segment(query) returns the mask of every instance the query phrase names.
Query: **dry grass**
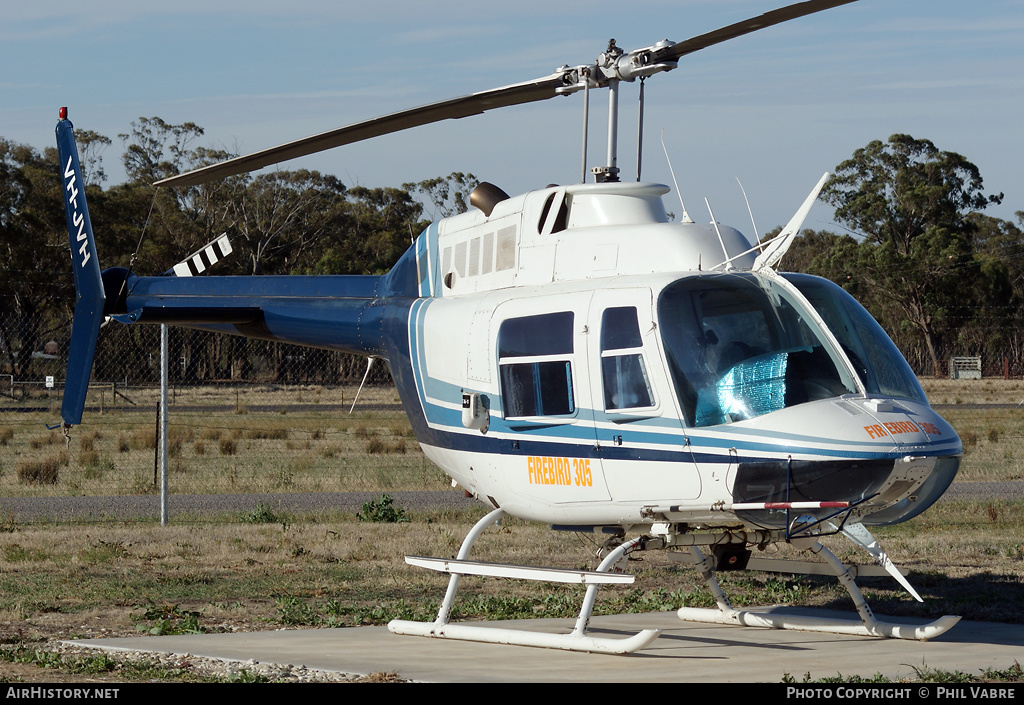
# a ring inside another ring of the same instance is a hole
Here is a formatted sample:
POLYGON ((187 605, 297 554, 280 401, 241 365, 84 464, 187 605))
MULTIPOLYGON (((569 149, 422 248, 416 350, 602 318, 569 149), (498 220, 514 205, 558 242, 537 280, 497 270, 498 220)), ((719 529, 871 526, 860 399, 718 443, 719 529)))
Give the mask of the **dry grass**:
POLYGON ((920 382, 932 404, 1020 404, 1024 399, 1024 380, 1015 379, 1007 380, 996 378, 970 379, 921 378, 920 382))
MULTIPOLYGON (((288 491, 297 492, 422 490, 443 487, 443 477, 422 455, 392 387, 364 389, 355 413, 348 413, 355 388, 310 388, 215 389, 199 388, 178 395, 170 411, 169 453, 172 473, 171 492, 192 494, 288 491)), ((157 440, 155 405, 155 390, 129 391, 134 404, 85 415, 83 425, 72 430, 69 444, 58 431, 39 431, 49 418, 34 418, 32 414, 9 416, 17 423, 6 428, 0 448, 0 496, 124 495, 152 493, 157 440), (56 481, 37 466, 60 451, 64 454, 56 481)))
MULTIPOLYGON (((433 620, 447 582, 445 576, 406 565, 404 555, 454 556, 466 532, 485 510, 412 513, 407 523, 364 523, 350 515, 286 516, 262 506, 229 522, 159 526, 151 523, 92 525, 0 525, 0 642, 45 650, 61 639, 137 635, 142 631, 240 631, 378 624, 397 618, 433 620)), ((910 569, 910 581, 927 600, 918 604, 887 577, 858 580, 875 614, 931 618, 954 613, 973 620, 1024 623, 1024 547, 1022 506, 946 504, 906 524, 874 531, 897 564, 910 569)), ((646 612, 714 604, 697 572, 673 562, 665 550, 638 554, 627 569, 638 576, 635 585, 601 589, 595 613, 646 612)), ((582 596, 581 588, 498 579, 464 578, 455 607, 455 619, 511 619, 576 616, 582 596)), ((472 557, 480 560, 574 568, 593 568, 599 539, 594 535, 555 532, 534 523, 511 519, 484 532, 472 557)), ((849 598, 834 578, 722 572, 719 579, 734 605, 793 604, 853 611, 849 598)), ((823 541, 845 561, 865 563, 870 559, 843 539, 831 536, 823 541)), ((805 555, 785 546, 769 550, 780 557, 805 555)))
MULTIPOLYGON (((0 537, 0 619, 6 629, 49 634, 53 628, 90 637, 103 628, 113 633, 131 633, 148 605, 176 605, 199 614, 199 625, 208 630, 384 623, 397 616, 432 620, 446 583, 444 576, 405 565, 404 555, 454 556, 467 530, 482 511, 411 514, 408 523, 364 523, 347 514, 334 517, 288 517, 265 511, 228 523, 176 525, 6 525, 0 537)), ((973 504, 946 504, 902 526, 879 529, 875 532, 896 563, 911 570, 910 580, 927 599, 925 606, 912 601, 888 578, 860 580, 874 609, 879 613, 924 616, 954 613, 973 619, 1024 622, 1024 607, 1019 598, 1024 581, 1024 546, 1021 505, 1001 505, 993 513, 973 504)), ((472 556, 480 560, 574 568, 593 568, 598 536, 557 532, 533 523, 509 519, 485 532, 472 556)), ((602 589, 598 611, 647 611, 711 602, 697 573, 672 561, 665 552, 649 552, 629 564, 638 577, 635 587, 602 589)), ((571 616, 578 608, 578 588, 466 578, 458 609, 463 617, 571 616)), ((734 574, 722 574, 723 584, 734 604, 786 603, 850 608, 845 592, 830 578, 734 574)), ((844 561, 871 562, 842 538, 825 540, 844 561)), ((793 548, 771 549, 788 556, 793 548)))
MULTIPOLYGON (((0 523, 0 618, 11 631, 89 635, 99 628, 133 633, 135 617, 149 604, 176 604, 199 613, 203 628, 263 628, 383 622, 398 615, 432 618, 446 581, 440 576, 404 565, 404 554, 452 556, 479 513, 420 516, 405 524, 363 524, 350 517, 285 517, 261 525, 241 521, 162 527, 149 524, 47 526, 0 523)), ((172 411, 172 492, 228 492, 438 489, 444 477, 424 459, 401 411, 346 413, 355 389, 264 390, 259 398, 243 390, 194 390, 179 396, 172 411), (214 408, 186 413, 184 403, 214 408)), ((879 614, 960 614, 972 618, 1024 622, 1019 596, 1024 572, 1024 517, 1020 503, 992 502, 969 504, 940 503, 914 521, 875 532, 896 562, 914 570, 910 579, 929 600, 924 607, 910 600, 885 578, 863 582, 879 614)), ((123 494, 152 491, 154 413, 110 408, 75 430, 70 448, 59 434, 40 432, 39 418, 18 419, 0 438, 0 493, 7 495, 123 494), (62 452, 68 455, 54 485, 18 481, 18 467, 62 452)), ((1022 478, 1024 428, 1019 409, 945 409, 968 446, 960 480, 1022 478)), ((567 567, 590 567, 597 540, 594 536, 551 532, 545 527, 512 520, 485 534, 475 559, 567 567)), ((631 564, 640 577, 635 588, 603 589, 597 609, 669 609, 681 600, 710 602, 699 577, 654 551, 631 564)), ((578 606, 574 589, 466 579, 463 616, 572 613, 578 606)), ((790 600, 848 608, 848 598, 830 579, 725 576, 724 583, 736 603, 790 600)), ((398 403, 393 388, 364 389, 361 405, 398 403)), ((993 400, 1024 396, 1024 383, 991 383, 993 400)), ((949 392, 977 382, 924 381, 933 398, 949 392)), ((867 561, 841 540, 829 539, 840 557, 867 561)), ((141 406, 154 392, 130 393, 141 406)))

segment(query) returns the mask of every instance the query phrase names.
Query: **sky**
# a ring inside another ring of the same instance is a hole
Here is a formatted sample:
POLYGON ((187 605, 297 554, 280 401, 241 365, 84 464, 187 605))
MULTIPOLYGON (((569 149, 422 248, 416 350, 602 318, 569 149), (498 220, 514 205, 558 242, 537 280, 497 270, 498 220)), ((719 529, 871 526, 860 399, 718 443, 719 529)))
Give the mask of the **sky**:
MULTIPOLYGON (((0 137, 42 149, 53 145, 58 108, 67 105, 75 128, 104 134, 114 142, 102 154, 109 185, 123 180, 121 135, 140 117, 159 117, 172 124, 193 122, 205 129, 201 144, 243 154, 392 112, 548 75, 561 65, 591 64, 612 37, 625 50, 686 39, 785 5, 785 0, 677 0, 483 3, 464 0, 344 2, 321 0, 177 0, 172 3, 129 0, 30 3, 0 0, 0 137)), ((1004 203, 985 212, 1011 221, 1024 207, 1024 164, 1020 126, 1024 108, 1024 0, 862 0, 733 39, 683 58, 675 71, 653 76, 646 84, 643 180, 673 185, 667 152, 680 189, 665 197, 668 210, 708 223, 708 201, 716 219, 752 234, 751 214, 758 234, 785 224, 820 177, 870 142, 903 132, 964 156, 979 167, 987 193, 1004 193, 1004 203)), ((583 100, 580 94, 412 129, 280 165, 335 173, 346 185, 395 186, 460 171, 497 184, 510 194, 581 180, 583 100)), ((635 180, 637 82, 621 89, 619 163, 624 180, 635 180)), ((588 168, 605 164, 607 91, 591 92, 588 168)), ((828 205, 819 201, 803 226, 841 232, 828 205)))

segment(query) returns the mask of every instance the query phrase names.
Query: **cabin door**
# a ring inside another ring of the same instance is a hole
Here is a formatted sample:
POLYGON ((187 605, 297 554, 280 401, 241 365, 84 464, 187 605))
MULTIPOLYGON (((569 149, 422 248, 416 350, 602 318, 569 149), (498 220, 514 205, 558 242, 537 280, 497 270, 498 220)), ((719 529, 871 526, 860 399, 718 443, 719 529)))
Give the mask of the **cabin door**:
POLYGON ((653 292, 650 288, 598 289, 591 302, 588 318, 588 349, 591 391, 597 447, 606 483, 613 501, 673 502, 699 497, 701 489, 700 479, 687 446, 685 432, 663 361, 664 356, 654 314, 653 292))

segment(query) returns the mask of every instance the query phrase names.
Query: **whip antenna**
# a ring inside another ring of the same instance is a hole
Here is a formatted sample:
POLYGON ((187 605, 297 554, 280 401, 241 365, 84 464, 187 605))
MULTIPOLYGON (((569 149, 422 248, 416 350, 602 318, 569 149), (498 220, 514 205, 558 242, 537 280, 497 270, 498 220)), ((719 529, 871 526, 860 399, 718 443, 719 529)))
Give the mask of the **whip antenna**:
POLYGON ((682 207, 682 215, 681 222, 688 223, 694 222, 687 213, 680 189, 679 188, 671 161, 665 145, 664 136, 664 128, 661 134, 661 144, 663 148, 674 185, 682 207))

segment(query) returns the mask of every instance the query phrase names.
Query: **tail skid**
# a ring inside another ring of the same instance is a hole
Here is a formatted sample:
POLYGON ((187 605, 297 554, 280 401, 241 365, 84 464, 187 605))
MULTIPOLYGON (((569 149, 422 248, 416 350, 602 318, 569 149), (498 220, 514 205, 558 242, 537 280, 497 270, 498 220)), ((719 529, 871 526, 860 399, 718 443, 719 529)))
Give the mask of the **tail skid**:
POLYGON ((61 108, 61 118, 55 128, 59 157, 62 168, 62 181, 68 234, 73 266, 76 295, 66 380, 61 412, 64 428, 81 423, 96 346, 98 332, 103 320, 106 300, 85 193, 85 185, 71 123, 67 118, 66 108, 61 108))

